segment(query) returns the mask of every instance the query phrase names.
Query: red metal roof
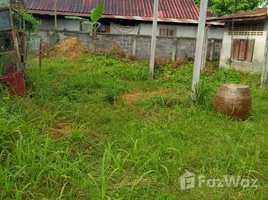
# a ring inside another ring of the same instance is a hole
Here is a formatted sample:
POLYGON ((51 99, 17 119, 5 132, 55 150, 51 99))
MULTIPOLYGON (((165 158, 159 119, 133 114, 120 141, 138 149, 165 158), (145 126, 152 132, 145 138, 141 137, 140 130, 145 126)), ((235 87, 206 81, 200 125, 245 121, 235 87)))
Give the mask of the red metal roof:
MULTIPOLYGON (((145 18, 147 17, 151 18, 153 15, 153 6, 154 0, 58 0, 57 10, 58 14, 67 15, 71 14, 78 16, 83 16, 88 15, 93 8, 100 2, 104 3, 105 7, 104 15, 108 18, 110 16, 119 16, 130 17, 137 16, 145 18)), ((185 19, 198 20, 199 13, 199 9, 195 4, 194 0, 160 0, 159 11, 161 14, 160 18, 185 19)), ((27 8, 29 13, 51 14, 54 10, 54 0, 28 0, 27 8)), ((213 17, 216 15, 210 11, 208 11, 208 17, 213 17)))

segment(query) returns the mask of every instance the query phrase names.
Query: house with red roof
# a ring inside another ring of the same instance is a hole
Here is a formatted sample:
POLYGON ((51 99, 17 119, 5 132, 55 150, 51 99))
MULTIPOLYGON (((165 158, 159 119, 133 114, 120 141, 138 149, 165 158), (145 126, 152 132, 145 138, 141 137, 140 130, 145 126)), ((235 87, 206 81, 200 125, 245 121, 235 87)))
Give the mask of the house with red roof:
MULTIPOLYGON (((153 6, 154 0, 57 0, 56 10, 57 8, 58 28, 60 30, 75 31, 88 31, 87 27, 83 26, 80 22, 75 20, 65 19, 64 16, 69 16, 90 17, 90 11, 101 2, 104 3, 105 9, 101 20, 102 26, 99 31, 110 33, 129 34, 152 35, 153 6)), ((199 9, 193 0, 160 0, 158 16, 159 20, 158 31, 158 36, 183 37, 196 37, 199 14, 199 9)), ((54 0, 28 0, 27 7, 28 12, 41 19, 42 21, 41 29, 46 30, 54 30, 54 13, 55 9, 54 0)), ((209 37, 212 38, 223 39, 222 23, 210 22, 211 26, 209 33, 209 37)), ((214 13, 208 10, 207 15, 209 17, 215 17, 214 13)))

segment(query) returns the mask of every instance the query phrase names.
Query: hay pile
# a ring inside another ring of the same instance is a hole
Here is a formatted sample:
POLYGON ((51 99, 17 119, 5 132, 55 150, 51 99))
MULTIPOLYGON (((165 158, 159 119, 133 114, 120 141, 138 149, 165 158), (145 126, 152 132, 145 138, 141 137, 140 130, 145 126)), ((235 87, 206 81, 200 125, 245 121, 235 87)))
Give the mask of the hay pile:
POLYGON ((73 37, 63 41, 57 46, 59 52, 61 56, 73 58, 80 57, 83 52, 84 52, 86 48, 81 44, 77 38, 73 37))
POLYGON ((52 47, 50 46, 45 48, 44 56, 47 57, 59 57, 74 58, 78 58, 80 57, 82 53, 86 51, 86 47, 85 47, 81 44, 77 38, 73 37, 63 41, 57 45, 52 47))

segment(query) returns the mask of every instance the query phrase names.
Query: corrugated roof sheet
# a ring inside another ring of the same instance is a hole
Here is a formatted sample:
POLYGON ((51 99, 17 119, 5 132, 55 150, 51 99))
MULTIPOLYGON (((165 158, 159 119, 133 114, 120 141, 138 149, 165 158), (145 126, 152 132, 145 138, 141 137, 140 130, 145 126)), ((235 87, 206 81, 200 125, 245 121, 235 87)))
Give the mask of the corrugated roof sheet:
MULTIPOLYGON (((111 16, 120 16, 129 17, 138 16, 144 18, 149 18, 153 17, 153 6, 154 0, 58 0, 57 7, 58 14, 62 14, 66 15, 70 14, 78 16, 88 16, 88 14, 100 2, 104 3, 105 7, 104 15, 108 17, 111 16)), ((194 0, 160 0, 159 9, 160 18, 181 19, 198 20, 199 13, 199 9, 195 4, 194 0)), ((27 8, 29 13, 51 14, 54 10, 54 0, 28 0, 27 8)), ((213 17, 216 15, 210 11, 208 11, 208 17, 213 17)))
MULTIPOLYGON (((103 15, 102 18, 105 19, 122 19, 140 21, 153 21, 153 17, 148 17, 132 16, 128 16, 110 15, 103 15)), ((162 22, 177 23, 194 24, 198 24, 198 20, 190 19, 184 19, 168 18, 164 18, 158 17, 158 22, 162 22)), ((84 13, 76 13, 60 12, 62 13, 58 13, 58 15, 71 15, 75 16, 88 17, 88 14, 84 13)), ((30 13, 35 14, 48 15, 52 15, 55 14, 51 11, 45 11, 31 10, 30 13)), ((224 26, 224 23, 213 21, 207 21, 207 24, 219 26, 224 26)))
POLYGON ((256 18, 267 17, 268 15, 268 9, 266 8, 260 8, 254 11, 247 12, 243 12, 231 15, 219 17, 216 17, 208 19, 209 20, 214 21, 212 20, 221 21, 226 21, 234 19, 236 20, 237 19, 252 19, 256 18))

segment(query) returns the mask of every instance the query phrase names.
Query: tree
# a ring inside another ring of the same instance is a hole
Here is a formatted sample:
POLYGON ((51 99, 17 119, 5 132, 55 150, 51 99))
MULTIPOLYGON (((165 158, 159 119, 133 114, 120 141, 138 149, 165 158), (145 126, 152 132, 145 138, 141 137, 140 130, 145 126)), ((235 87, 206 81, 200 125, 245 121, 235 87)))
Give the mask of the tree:
POLYGON ((22 9, 26 10, 27 0, 12 0, 10 1, 13 7, 14 8, 18 9, 22 9))
MULTIPOLYGON (((208 6, 211 10, 217 14, 217 16, 222 16, 245 11, 250 11, 254 10, 260 6, 264 6, 267 4, 267 0, 210 0, 208 6)), ((198 5, 200 4, 200 0, 195 0, 195 1, 198 5)))
POLYGON ((24 32, 24 33, 29 35, 34 32, 36 32, 38 31, 41 24, 41 21, 36 19, 32 15, 27 13, 26 4, 27 6, 27 0, 10 0, 12 1, 7 0, 1 1, 4 2, 9 2, 11 3, 11 7, 17 11, 13 14, 13 20, 14 26, 19 29, 21 29, 20 31, 24 32))
POLYGON ((92 9, 90 16, 91 20, 85 18, 73 16, 66 16, 65 18, 69 19, 78 20, 82 22, 84 24, 90 24, 92 28, 93 38, 94 42, 94 46, 93 48, 95 52, 96 47, 97 31, 101 24, 98 22, 101 18, 103 14, 104 10, 104 5, 103 3, 99 3, 96 7, 97 8, 92 9))
POLYGON ((59 34, 58 31, 58 23, 57 14, 57 10, 58 0, 54 0, 54 30, 52 36, 53 38, 51 42, 53 43, 51 44, 57 44, 60 40, 59 34))

